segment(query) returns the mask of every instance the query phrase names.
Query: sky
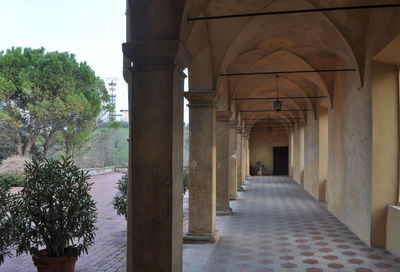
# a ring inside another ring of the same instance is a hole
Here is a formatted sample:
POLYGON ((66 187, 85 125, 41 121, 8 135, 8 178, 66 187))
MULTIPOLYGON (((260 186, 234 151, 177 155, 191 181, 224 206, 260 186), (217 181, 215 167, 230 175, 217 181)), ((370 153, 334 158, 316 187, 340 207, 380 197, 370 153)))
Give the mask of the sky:
MULTIPOLYGON (((57 51, 73 53, 79 62, 86 61, 99 77, 103 79, 108 89, 108 83, 112 80, 117 83, 116 90, 116 109, 118 114, 121 109, 128 109, 128 88, 122 76, 122 45, 126 40, 125 0, 0 0, 0 50, 4 51, 12 47, 26 47, 37 48, 44 47, 47 52, 57 51)), ((185 105, 185 122, 188 123, 188 110, 185 105)), ((184 87, 187 91, 187 81, 184 87)))

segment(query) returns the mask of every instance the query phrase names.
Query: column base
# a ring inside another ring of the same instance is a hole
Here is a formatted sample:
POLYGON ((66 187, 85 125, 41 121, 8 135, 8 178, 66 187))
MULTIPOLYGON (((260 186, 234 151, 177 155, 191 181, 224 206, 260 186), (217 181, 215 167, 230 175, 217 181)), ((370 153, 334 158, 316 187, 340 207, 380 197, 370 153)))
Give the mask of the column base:
POLYGON ((194 233, 188 232, 184 235, 183 239, 183 243, 195 243, 199 244, 204 243, 218 243, 220 238, 220 234, 219 230, 215 230, 214 233, 210 234, 202 233, 194 233))
POLYGON ((216 215, 219 216, 233 215, 233 212, 231 207, 226 207, 228 208, 218 209, 217 208, 216 215))
POLYGON ((245 191, 245 189, 241 186, 236 190, 239 191, 245 191))
POLYGON ((230 201, 234 201, 238 199, 239 198, 236 194, 236 196, 230 196, 230 200, 229 198, 230 201))

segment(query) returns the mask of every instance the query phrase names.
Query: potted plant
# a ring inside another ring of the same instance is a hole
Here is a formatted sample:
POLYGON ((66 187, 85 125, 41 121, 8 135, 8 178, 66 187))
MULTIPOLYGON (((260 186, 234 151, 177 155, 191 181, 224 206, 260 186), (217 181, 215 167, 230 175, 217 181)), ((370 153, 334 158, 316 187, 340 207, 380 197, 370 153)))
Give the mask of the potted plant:
POLYGON ((12 208, 13 220, 17 235, 16 234, 17 255, 24 253, 30 253, 38 271, 43 272, 55 271, 70 272, 74 271, 75 263, 80 255, 88 252, 88 247, 94 243, 97 215, 96 206, 90 194, 92 183, 88 182, 89 177, 87 173, 79 170, 70 157, 63 157, 59 160, 47 159, 42 162, 35 160, 26 164, 24 172, 26 179, 25 187, 15 198, 12 208))
POLYGON ((117 212, 118 215, 122 215, 123 217, 124 215, 127 220, 127 201, 128 181, 128 176, 126 173, 118 182, 116 187, 118 191, 117 192, 113 199, 112 203, 114 208, 117 212))
POLYGON ((10 247, 13 245, 12 238, 12 234, 13 228, 9 211, 10 205, 11 196, 9 193, 9 188, 8 184, 1 183, 0 186, 0 266, 4 261, 5 257, 10 257, 11 255, 10 247))
POLYGON ((260 161, 258 161, 255 163, 255 167, 257 175, 257 176, 261 176, 265 173, 266 167, 264 163, 260 161))

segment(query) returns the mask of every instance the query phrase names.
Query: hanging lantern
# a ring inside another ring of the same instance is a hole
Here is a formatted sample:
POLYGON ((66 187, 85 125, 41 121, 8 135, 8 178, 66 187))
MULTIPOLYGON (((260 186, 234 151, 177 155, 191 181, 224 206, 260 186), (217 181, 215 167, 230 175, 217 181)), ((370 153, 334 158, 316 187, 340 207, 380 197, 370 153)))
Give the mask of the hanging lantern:
POLYGON ((278 81, 279 75, 276 75, 276 86, 277 96, 277 100, 273 102, 273 106, 275 111, 279 113, 282 109, 282 102, 283 101, 279 100, 278 87, 278 81))

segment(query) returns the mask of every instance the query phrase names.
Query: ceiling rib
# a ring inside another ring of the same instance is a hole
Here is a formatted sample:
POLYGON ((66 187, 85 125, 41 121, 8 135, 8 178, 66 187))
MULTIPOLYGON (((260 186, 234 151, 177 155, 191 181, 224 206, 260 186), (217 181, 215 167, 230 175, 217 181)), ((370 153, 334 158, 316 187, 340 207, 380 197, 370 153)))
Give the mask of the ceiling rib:
MULTIPOLYGON (((242 110, 239 112, 245 113, 262 112, 276 112, 276 110, 270 109, 266 110, 242 110)), ((280 112, 297 112, 310 111, 310 112, 314 110, 310 109, 298 110, 288 109, 282 109, 284 110, 280 110, 280 112)))
POLYGON ((353 72, 357 70, 353 68, 344 68, 342 69, 330 69, 310 70, 300 70, 294 71, 296 70, 290 71, 280 71, 262 72, 258 72, 238 73, 224 73, 220 74, 221 77, 225 77, 244 76, 249 76, 270 75, 274 75, 289 74, 310 73, 315 73, 336 72, 353 72))
POLYGON ((260 16, 283 15, 303 13, 327 12, 336 11, 357 10, 389 8, 393 8, 400 7, 400 4, 382 4, 380 5, 374 5, 352 6, 346 6, 338 7, 324 8, 310 9, 290 10, 278 11, 268 12, 246 13, 241 14, 223 15, 217 16, 195 17, 188 17, 188 22, 194 21, 215 20, 233 18, 253 17, 260 16))
POLYGON ((326 96, 297 96, 295 97, 278 97, 254 97, 236 98, 232 98, 232 100, 240 101, 243 100, 274 100, 278 99, 285 100, 306 99, 322 99, 329 98, 326 96))

